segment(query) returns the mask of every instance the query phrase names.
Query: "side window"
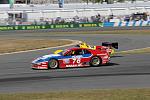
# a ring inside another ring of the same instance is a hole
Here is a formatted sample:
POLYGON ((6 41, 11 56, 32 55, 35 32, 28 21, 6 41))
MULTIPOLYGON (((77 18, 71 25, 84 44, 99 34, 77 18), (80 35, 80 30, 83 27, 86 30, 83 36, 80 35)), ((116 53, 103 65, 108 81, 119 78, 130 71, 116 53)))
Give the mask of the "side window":
POLYGON ((74 56, 75 55, 82 55, 83 53, 82 49, 79 49, 75 50, 74 56))
POLYGON ((65 56, 70 56, 79 55, 83 55, 84 53, 85 52, 81 49, 76 49, 78 50, 72 50, 68 52, 65 56))
POLYGON ((86 54, 91 54, 91 52, 89 50, 85 49, 83 49, 85 55, 86 54))
POLYGON ((73 52, 72 50, 68 52, 65 56, 71 56, 73 52))

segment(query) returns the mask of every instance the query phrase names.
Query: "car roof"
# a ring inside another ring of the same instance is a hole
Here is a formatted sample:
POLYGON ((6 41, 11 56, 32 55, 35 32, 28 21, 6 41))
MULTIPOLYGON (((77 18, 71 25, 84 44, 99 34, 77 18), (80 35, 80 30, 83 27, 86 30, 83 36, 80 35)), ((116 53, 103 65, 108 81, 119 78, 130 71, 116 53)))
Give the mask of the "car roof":
POLYGON ((87 48, 73 47, 70 47, 72 48, 68 48, 68 50, 74 50, 81 49, 92 50, 87 48))
POLYGON ((71 47, 66 49, 70 50, 76 50, 81 48, 78 47, 71 47))

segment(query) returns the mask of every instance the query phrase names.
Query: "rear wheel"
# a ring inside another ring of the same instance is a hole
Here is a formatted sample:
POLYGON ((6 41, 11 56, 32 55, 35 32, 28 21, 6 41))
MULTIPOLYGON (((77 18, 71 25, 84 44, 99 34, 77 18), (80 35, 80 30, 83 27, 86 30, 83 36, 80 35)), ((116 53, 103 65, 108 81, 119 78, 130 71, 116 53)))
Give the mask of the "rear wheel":
POLYGON ((100 66, 102 62, 102 61, 99 57, 95 56, 93 57, 92 57, 90 61, 90 65, 96 67, 96 66, 100 66))
POLYGON ((51 59, 48 63, 48 65, 50 69, 54 69, 58 68, 59 64, 57 60, 55 59, 51 59))

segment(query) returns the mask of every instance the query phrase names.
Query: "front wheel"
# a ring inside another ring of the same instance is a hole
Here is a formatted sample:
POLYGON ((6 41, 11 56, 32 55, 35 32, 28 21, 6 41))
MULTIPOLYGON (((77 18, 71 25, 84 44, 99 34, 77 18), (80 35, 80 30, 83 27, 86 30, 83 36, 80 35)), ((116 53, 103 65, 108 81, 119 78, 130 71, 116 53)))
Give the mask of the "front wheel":
POLYGON ((90 65, 95 67, 100 66, 102 62, 100 58, 96 56, 94 57, 92 57, 90 61, 90 65))
POLYGON ((55 59, 51 59, 48 63, 48 65, 50 69, 54 69, 58 68, 59 64, 57 60, 55 59))

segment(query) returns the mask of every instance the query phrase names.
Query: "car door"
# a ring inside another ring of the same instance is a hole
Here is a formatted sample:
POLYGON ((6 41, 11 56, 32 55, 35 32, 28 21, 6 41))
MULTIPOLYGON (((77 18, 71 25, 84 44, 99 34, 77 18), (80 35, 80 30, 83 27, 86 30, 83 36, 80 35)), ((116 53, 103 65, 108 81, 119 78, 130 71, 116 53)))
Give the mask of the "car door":
POLYGON ((66 67, 76 67, 81 66, 81 65, 82 61, 81 63, 82 59, 83 55, 82 57, 83 53, 83 50, 79 48, 79 49, 72 50, 68 52, 65 56, 64 62, 66 67))
POLYGON ((73 51, 74 52, 72 56, 72 64, 74 65, 81 66, 83 54, 83 50, 80 48, 73 51))
POLYGON ((91 54, 90 50, 86 49, 83 49, 82 60, 81 61, 83 66, 88 66, 92 56, 92 52, 91 54))
POLYGON ((88 66, 92 55, 90 51, 88 49, 78 48, 80 49, 72 50, 69 57, 68 55, 69 58, 70 56, 69 61, 70 63, 67 65, 65 66, 70 67, 77 67, 88 66))

